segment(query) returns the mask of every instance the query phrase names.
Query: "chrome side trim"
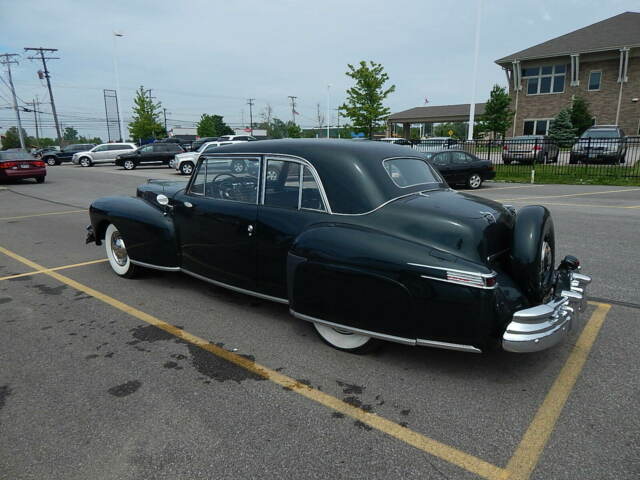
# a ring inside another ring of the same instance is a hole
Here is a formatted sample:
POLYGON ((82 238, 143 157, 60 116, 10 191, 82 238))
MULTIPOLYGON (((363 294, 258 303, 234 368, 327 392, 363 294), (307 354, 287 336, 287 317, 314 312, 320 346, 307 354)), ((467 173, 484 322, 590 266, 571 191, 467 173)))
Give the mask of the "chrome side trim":
POLYGON ((440 267, 422 264, 408 262, 407 264, 413 266, 421 267, 440 270, 453 272, 480 276, 484 278, 490 278, 496 276, 497 274, 494 270, 490 273, 484 273, 469 271, 450 268, 444 267, 440 267))
POLYGON ((352 333, 360 334, 387 341, 412 346, 422 346, 461 351, 477 353, 482 353, 481 349, 468 345, 421 339, 416 340, 407 338, 389 335, 356 328, 320 319, 296 312, 290 308, 290 314, 296 318, 310 322, 321 324, 326 326, 348 331, 352 333))
POLYGON ((266 300, 272 301, 278 303, 284 304, 288 304, 290 302, 286 299, 271 296, 257 292, 245 289, 220 282, 198 274, 189 271, 183 268, 180 269, 184 273, 193 277, 215 285, 221 287, 226 288, 230 290, 249 295, 266 300))
POLYGON ((136 260, 130 259, 130 261, 132 264, 151 269, 159 270, 164 271, 181 271, 180 267, 168 267, 155 265, 142 262, 136 260))
POLYGON ((455 284, 456 285, 482 289, 489 290, 495 289, 497 287, 497 283, 492 286, 482 286, 476 285, 460 282, 454 281, 447 279, 441 278, 425 275, 420 275, 421 278, 430 279, 447 283, 455 284))
POLYGON ((379 333, 343 325, 323 320, 293 311, 295 310, 290 309, 290 314, 296 318, 310 322, 325 325, 329 327, 337 328, 354 333, 368 336, 379 339, 412 346, 416 346, 416 340, 379 333))
POLYGON ((470 345, 460 344, 445 342, 430 340, 421 339, 417 339, 417 345, 420 346, 432 347, 436 348, 467 352, 476 353, 482 353, 482 350, 470 345))
POLYGON ((418 195, 422 192, 427 190, 423 190, 421 191, 416 191, 399 196, 384 202, 375 208, 369 211, 361 213, 341 213, 333 212, 332 215, 345 216, 362 216, 367 215, 374 212, 395 201, 412 195, 418 195))

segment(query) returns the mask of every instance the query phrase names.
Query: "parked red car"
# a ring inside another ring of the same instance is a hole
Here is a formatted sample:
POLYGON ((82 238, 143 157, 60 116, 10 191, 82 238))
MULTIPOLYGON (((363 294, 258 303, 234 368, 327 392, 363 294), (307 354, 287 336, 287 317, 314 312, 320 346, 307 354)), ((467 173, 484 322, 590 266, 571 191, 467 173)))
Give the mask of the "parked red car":
POLYGON ((10 179, 33 178, 39 183, 44 183, 46 174, 46 165, 44 161, 37 159, 29 153, 21 150, 11 150, 9 151, 0 151, 0 181, 10 179))

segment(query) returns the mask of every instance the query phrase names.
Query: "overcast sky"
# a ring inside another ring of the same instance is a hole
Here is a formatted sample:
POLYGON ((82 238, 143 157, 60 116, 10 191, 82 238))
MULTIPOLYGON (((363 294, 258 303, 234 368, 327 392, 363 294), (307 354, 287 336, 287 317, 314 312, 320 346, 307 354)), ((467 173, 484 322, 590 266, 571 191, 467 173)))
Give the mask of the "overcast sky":
MULTIPOLYGON (((249 118, 248 98, 255 98, 254 122, 268 102, 277 117, 286 120, 292 117, 287 95, 298 96, 297 120, 303 127, 316 125, 316 104, 325 112, 327 105, 327 85, 331 83, 329 104, 332 110, 342 101, 351 81, 345 74, 347 64, 369 59, 383 64, 397 90, 386 101, 393 112, 423 105, 427 97, 430 105, 468 103, 471 99, 474 35, 477 0, 427 1, 325 0, 321 2, 274 0, 230 2, 187 0, 157 1, 1 0, 2 26, 0 53, 22 53, 20 64, 12 68, 18 97, 28 102, 37 95, 40 101, 49 101, 45 83, 36 77, 41 64, 27 59, 23 47, 57 47, 59 59, 49 63, 56 105, 64 126, 75 126, 81 134, 107 138, 104 115, 103 89, 115 89, 113 30, 123 33, 115 49, 120 74, 122 115, 128 120, 135 90, 143 84, 169 112, 169 126, 192 126, 202 113, 221 114, 227 123, 238 126, 249 118)), ((476 101, 485 101, 492 84, 506 85, 505 75, 493 60, 625 11, 640 11, 639 0, 541 0, 533 1, 484 0, 481 17, 480 48, 476 101)), ((0 108, 0 132, 15 124, 13 111, 0 108)), ((8 88, 0 82, 0 107, 9 106, 11 99, 8 88)), ((42 114, 45 136, 55 136, 51 115, 42 114)), ((23 114, 24 127, 33 136, 33 114, 23 114)), ((51 107, 44 105, 40 109, 48 113, 51 107)))

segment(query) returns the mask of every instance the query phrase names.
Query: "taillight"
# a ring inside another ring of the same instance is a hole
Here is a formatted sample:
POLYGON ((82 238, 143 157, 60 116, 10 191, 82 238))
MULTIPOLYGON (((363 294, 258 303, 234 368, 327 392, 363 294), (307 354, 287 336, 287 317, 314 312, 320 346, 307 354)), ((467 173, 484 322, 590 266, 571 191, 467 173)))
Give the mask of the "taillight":
POLYGON ((8 168, 17 167, 18 163, 19 162, 10 161, 8 162, 0 162, 0 168, 8 168))
POLYGON ((506 150, 504 151, 508 150, 508 145, 504 145, 503 148, 503 150, 506 150))
POLYGON ((36 161, 32 163, 37 167, 45 167, 45 162, 41 161, 36 161))
POLYGON ((532 150, 534 151, 538 151, 542 150, 542 147, 538 145, 535 145, 532 150))

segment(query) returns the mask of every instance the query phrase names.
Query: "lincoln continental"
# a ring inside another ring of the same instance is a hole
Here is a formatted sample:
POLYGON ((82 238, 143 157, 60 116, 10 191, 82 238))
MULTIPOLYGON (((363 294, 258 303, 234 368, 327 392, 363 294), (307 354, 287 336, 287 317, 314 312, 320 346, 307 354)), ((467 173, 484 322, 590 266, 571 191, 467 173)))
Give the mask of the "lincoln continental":
POLYGON ((201 155, 188 182, 152 180, 138 187, 136 197, 102 197, 91 204, 87 243, 104 244, 109 264, 117 275, 130 279, 142 268, 180 272, 222 287, 287 305, 292 316, 312 324, 321 338, 332 347, 349 352, 367 352, 382 341, 479 353, 495 346, 511 352, 533 352, 549 348, 566 339, 585 305, 585 290, 591 279, 580 272, 579 260, 569 254, 556 264, 553 220, 545 207, 534 205, 518 209, 450 188, 426 158, 407 146, 365 141, 296 139, 240 143, 217 148, 215 152, 201 155))

